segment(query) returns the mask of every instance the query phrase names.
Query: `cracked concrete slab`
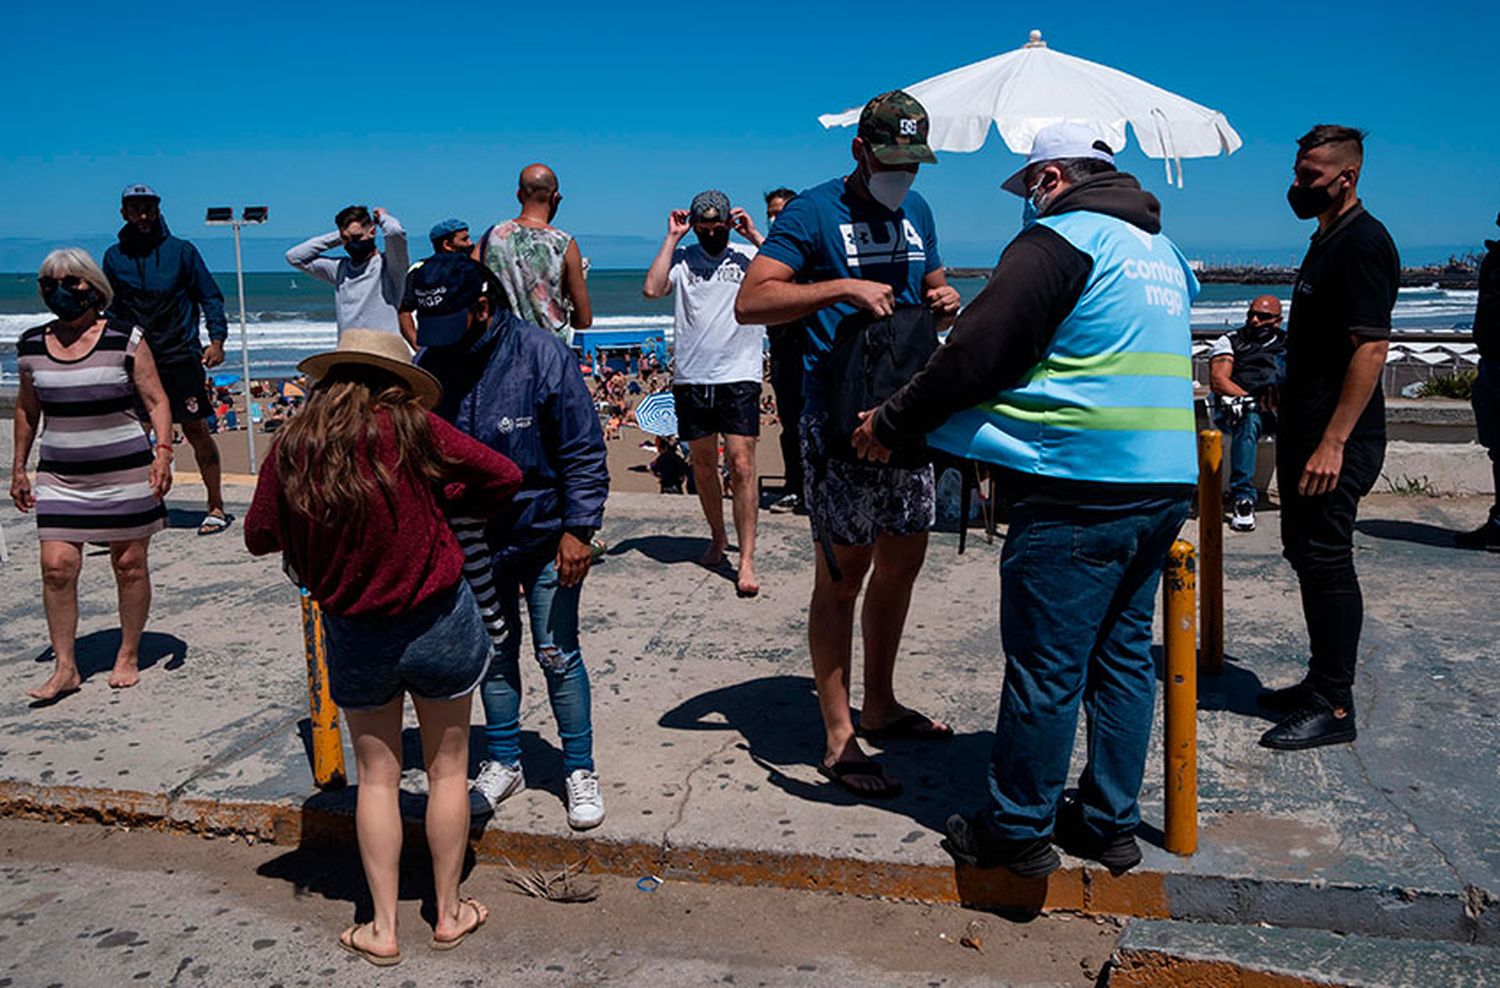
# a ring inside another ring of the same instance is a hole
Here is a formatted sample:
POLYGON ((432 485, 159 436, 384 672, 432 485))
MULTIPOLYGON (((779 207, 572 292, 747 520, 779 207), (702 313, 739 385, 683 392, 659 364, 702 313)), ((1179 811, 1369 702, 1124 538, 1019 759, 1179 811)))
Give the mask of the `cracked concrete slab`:
MULTIPOLYGON (((1003 666, 998 647, 997 552, 976 532, 960 558, 952 534, 936 534, 916 592, 897 674, 901 700, 955 725, 956 738, 937 745, 892 744, 879 755, 907 789, 897 800, 862 804, 816 774, 822 738, 804 643, 812 548, 801 517, 761 515, 761 597, 740 601, 728 576, 698 567, 704 529, 694 499, 616 494, 604 533, 612 548, 584 590, 583 652, 592 672, 598 760, 609 812, 604 827, 578 838, 564 822, 560 751, 538 668, 523 649, 523 751, 530 789, 506 803, 490 824, 485 846, 500 852, 562 847, 634 868, 656 866, 736 881, 832 883, 914 897, 962 897, 972 880, 955 874, 937 842, 945 816, 980 802, 1003 666)), ((1200 679, 1200 848, 1191 859, 1161 851, 1161 756, 1153 754, 1144 796, 1146 860, 1140 875, 1118 881, 1073 867, 1046 893, 1054 904, 1091 902, 1101 910, 1249 923, 1295 915, 1314 925, 1466 939, 1500 940, 1500 912, 1483 906, 1500 886, 1500 831, 1494 824, 1500 681, 1483 673, 1496 656, 1492 601, 1500 600, 1500 555, 1462 554, 1441 544, 1444 532, 1471 526, 1484 512, 1480 501, 1389 497, 1370 498, 1356 543, 1369 613, 1357 697, 1361 735, 1356 745, 1292 755, 1255 747, 1266 722, 1253 705, 1256 688, 1297 678, 1305 648, 1295 581, 1279 554, 1275 511, 1262 513, 1260 531, 1227 537, 1227 673, 1200 679)), ((22 689, 45 675, 45 633, 27 519, 4 518, 13 558, 0 568, 0 683, 15 700, 0 707, 0 781, 35 802, 56 786, 160 795, 179 822, 214 809, 223 827, 244 807, 273 807, 278 821, 348 810, 349 793, 318 795, 312 790, 305 739, 306 694, 296 596, 275 562, 245 556, 236 529, 212 539, 174 528, 152 542, 156 598, 142 685, 116 694, 104 685, 115 601, 106 559, 86 559, 81 627, 93 673, 81 692, 45 710, 27 707, 22 689)), ((415 732, 408 735, 409 810, 419 813, 421 785, 415 732)), ((478 762, 482 715, 476 703, 473 760, 478 762)))

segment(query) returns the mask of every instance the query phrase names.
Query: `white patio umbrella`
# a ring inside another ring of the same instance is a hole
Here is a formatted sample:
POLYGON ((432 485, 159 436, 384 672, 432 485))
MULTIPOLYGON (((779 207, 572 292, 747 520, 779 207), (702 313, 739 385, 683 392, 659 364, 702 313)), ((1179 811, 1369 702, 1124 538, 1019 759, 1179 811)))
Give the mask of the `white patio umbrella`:
MULTIPOLYGON (((923 104, 929 115, 929 144, 936 150, 970 152, 983 146, 993 122, 1011 151, 1026 155, 1038 130, 1056 122, 1078 122, 1092 126, 1117 153, 1126 146, 1126 123, 1134 129, 1137 143, 1146 156, 1164 159, 1167 178, 1182 187, 1182 159, 1233 153, 1243 142, 1223 114, 1118 70, 1048 48, 1039 31, 1034 29, 1026 46, 902 87, 923 104)), ((818 117, 824 128, 856 125, 862 108, 857 108, 818 117)))

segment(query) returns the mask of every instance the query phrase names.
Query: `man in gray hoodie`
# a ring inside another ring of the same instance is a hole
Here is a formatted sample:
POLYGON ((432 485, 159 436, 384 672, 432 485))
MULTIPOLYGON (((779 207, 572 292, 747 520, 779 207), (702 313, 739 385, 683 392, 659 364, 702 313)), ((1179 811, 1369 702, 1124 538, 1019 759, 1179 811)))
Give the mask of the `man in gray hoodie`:
POLYGON ((310 239, 287 251, 285 257, 290 265, 335 287, 336 322, 340 335, 346 328, 367 328, 399 333, 398 311, 409 261, 405 230, 397 219, 380 207, 372 212, 364 206, 347 206, 335 218, 336 230, 310 239), (339 258, 323 256, 340 245, 349 257, 339 258), (376 230, 385 236, 385 252, 377 250, 376 230))

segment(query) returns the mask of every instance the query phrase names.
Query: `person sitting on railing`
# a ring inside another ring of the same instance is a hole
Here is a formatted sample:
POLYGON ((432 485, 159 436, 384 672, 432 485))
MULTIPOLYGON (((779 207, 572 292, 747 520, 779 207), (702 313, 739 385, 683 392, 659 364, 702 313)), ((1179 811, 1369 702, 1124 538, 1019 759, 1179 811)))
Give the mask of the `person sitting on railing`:
POLYGON ((1234 531, 1247 532, 1255 530, 1254 512, 1259 493, 1253 483, 1258 439, 1274 431, 1274 396, 1285 372, 1285 336, 1282 330, 1282 306, 1276 297, 1265 293, 1252 300, 1243 326, 1216 339, 1210 351, 1210 385, 1215 397, 1215 423, 1224 433, 1230 450, 1230 499, 1234 509, 1229 525, 1234 531))

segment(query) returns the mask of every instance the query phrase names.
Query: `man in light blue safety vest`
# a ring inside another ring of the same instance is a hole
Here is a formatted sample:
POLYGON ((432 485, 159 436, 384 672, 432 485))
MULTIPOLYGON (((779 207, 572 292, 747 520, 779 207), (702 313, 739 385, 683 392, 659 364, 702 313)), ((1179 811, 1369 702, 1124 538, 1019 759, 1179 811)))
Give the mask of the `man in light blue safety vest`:
POLYGON ((867 416, 854 440, 863 455, 879 460, 902 438, 927 434, 930 446, 996 466, 1011 518, 1001 562, 1001 634, 1006 666, 985 807, 974 815, 949 818, 947 848, 962 862, 1040 878, 1060 866, 1053 843, 1120 873, 1138 864, 1139 797, 1154 709, 1155 671, 1150 649, 1157 588, 1167 552, 1187 514, 1197 475, 1189 323, 1198 283, 1176 246, 1160 233, 1160 204, 1130 176, 1115 170, 1110 149, 1088 126, 1061 123, 1039 131, 1027 164, 1003 185, 1025 199, 1024 228, 1004 251, 986 287, 960 315, 946 344, 905 388, 867 416), (1076 801, 1060 807, 1081 702, 1088 719, 1088 756, 1076 801))

